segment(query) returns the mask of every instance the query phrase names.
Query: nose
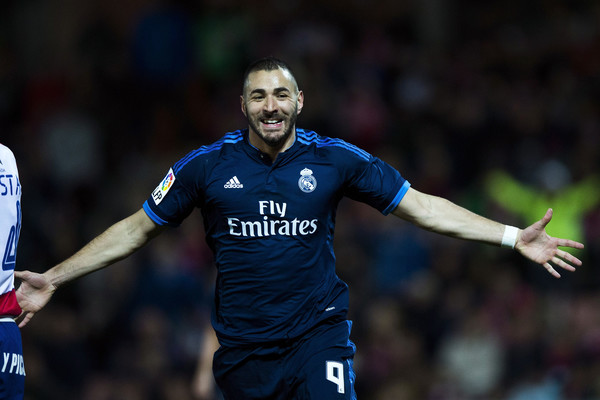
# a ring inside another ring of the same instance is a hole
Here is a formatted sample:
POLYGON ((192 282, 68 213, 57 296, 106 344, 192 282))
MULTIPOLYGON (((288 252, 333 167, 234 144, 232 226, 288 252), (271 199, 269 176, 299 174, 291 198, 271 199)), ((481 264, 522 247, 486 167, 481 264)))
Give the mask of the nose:
POLYGON ((277 111, 277 102, 274 96, 267 96, 265 102, 264 106, 265 110, 269 112, 273 112, 277 111))

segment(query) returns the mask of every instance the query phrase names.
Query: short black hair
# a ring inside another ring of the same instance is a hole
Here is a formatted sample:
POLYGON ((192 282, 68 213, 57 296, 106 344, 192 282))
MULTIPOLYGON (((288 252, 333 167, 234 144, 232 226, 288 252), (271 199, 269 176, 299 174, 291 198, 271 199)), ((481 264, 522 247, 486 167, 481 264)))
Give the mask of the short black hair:
POLYGON ((282 69, 288 71, 297 87, 297 83, 295 77, 288 64, 281 60, 275 57, 271 56, 266 56, 268 57, 261 58, 251 63, 247 68, 244 74, 243 79, 243 89, 245 88, 247 81, 249 75, 254 72, 259 71, 273 71, 278 69, 282 69))

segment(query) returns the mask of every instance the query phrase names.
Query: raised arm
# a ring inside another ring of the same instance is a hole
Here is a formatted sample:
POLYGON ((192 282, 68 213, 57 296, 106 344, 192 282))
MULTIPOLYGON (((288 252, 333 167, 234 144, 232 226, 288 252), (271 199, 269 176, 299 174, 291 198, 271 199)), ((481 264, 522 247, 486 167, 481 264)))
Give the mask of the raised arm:
POLYGON ((427 230, 452 237, 495 245, 503 245, 513 247, 525 257, 543 266, 554 276, 559 278, 560 274, 554 269, 553 265, 571 271, 576 270, 572 265, 581 266, 581 261, 566 251, 559 249, 559 246, 580 249, 584 247, 581 243, 570 240, 551 237, 546 233, 545 228, 552 218, 552 210, 549 209, 541 220, 523 230, 511 227, 478 215, 443 198, 426 194, 411 188, 394 211, 393 214, 427 230))
POLYGON ((132 215, 118 222, 99 235, 71 257, 52 268, 41 274, 25 271, 15 271, 15 277, 22 281, 17 293, 17 300, 23 311, 19 326, 25 326, 37 311, 45 306, 60 285, 108 266, 129 256, 147 243, 164 229, 152 221, 142 209, 132 215))

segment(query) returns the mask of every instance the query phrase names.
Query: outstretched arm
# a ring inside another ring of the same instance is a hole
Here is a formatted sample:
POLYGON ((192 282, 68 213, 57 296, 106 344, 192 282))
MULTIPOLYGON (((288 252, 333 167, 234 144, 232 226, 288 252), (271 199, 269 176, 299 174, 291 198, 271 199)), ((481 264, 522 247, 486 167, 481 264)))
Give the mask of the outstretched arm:
MULTIPOLYGON (((419 192, 411 187, 395 210, 393 214, 427 230, 453 237, 490 244, 501 245, 505 240, 506 225, 480 216, 445 199, 419 192)), ((522 230, 515 230, 514 248, 525 257, 543 266, 554 276, 559 278, 560 274, 554 269, 553 265, 569 271, 575 270, 573 265, 580 266, 582 261, 565 251, 558 246, 580 249, 584 247, 581 243, 570 240, 551 237, 546 233, 545 228, 552 218, 552 210, 548 210, 546 214, 541 220, 522 230)))
POLYGON ((103 268, 129 256, 144 245, 164 229, 160 226, 155 224, 142 209, 129 217, 118 222, 94 239, 71 257, 61 263, 41 274, 25 271, 15 271, 15 277, 22 281, 17 291, 17 300, 23 311, 19 327, 25 326, 37 311, 43 308, 48 302, 58 287, 65 283, 103 268))

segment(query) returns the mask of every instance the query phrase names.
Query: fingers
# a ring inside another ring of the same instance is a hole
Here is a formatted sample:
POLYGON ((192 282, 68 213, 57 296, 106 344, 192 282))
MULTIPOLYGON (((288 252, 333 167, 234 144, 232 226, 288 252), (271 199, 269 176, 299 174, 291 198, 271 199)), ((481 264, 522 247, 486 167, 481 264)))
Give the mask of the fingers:
POLYGON ((21 328, 25 327, 33 317, 34 313, 28 312, 24 312, 17 318, 17 322, 20 318, 22 320, 18 323, 18 327, 21 328))
POLYGON ((578 249, 582 249, 584 248, 584 244, 582 243, 567 239, 558 239, 558 246, 563 247, 568 247, 578 249))
POLYGON ((22 282, 28 282, 34 279, 34 274, 30 271, 26 270, 20 271, 15 270, 14 273, 15 278, 21 281, 22 282))
POLYGON ((544 268, 552 275, 556 278, 560 278, 561 276, 552 266, 549 262, 547 262, 543 264, 544 268))
POLYGON ((50 290, 53 292, 57 289, 47 278, 44 274, 35 273, 30 271, 15 271, 15 277, 21 281, 21 288, 25 285, 31 287, 35 289, 41 289, 50 290))
POLYGON ((562 250, 558 250, 556 254, 556 255, 570 264, 580 266, 582 265, 582 261, 568 252, 562 250))
POLYGON ((555 265, 560 267, 566 270, 570 271, 574 271, 577 269, 571 265, 567 263, 563 260, 557 257, 553 257, 552 261, 554 264, 555 265))
POLYGON ((549 208, 544 216, 540 221, 541 225, 545 228, 552 218, 553 214, 553 212, 552 208, 549 208))
POLYGON ((582 265, 581 260, 567 252, 562 250, 558 250, 555 256, 548 261, 543 264, 544 268, 552 275, 557 278, 559 278, 562 276, 554 269, 553 265, 572 272, 577 270, 573 265, 573 264, 578 266, 582 265))
POLYGON ((14 276, 18 279, 22 280, 26 277, 29 272, 30 271, 19 271, 15 270, 14 272, 14 276))

